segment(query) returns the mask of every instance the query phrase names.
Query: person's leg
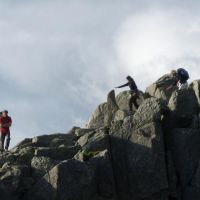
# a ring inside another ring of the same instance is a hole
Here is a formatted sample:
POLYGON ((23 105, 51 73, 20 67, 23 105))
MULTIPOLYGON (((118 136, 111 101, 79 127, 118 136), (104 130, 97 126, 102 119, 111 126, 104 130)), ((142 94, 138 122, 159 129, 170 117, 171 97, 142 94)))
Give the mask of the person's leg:
POLYGON ((133 98, 134 98, 132 94, 131 97, 129 100, 129 110, 132 111, 133 109, 132 108, 133 102, 133 98))
POLYGON ((8 150, 10 142, 10 133, 9 131, 6 135, 6 142, 5 149, 8 150))
POLYGON ((139 104, 138 106, 137 99, 140 97, 136 94, 133 95, 133 100, 132 100, 134 105, 137 110, 139 106, 139 104))
POLYGON ((0 134, 0 151, 2 152, 4 149, 4 144, 5 138, 5 134, 0 134))

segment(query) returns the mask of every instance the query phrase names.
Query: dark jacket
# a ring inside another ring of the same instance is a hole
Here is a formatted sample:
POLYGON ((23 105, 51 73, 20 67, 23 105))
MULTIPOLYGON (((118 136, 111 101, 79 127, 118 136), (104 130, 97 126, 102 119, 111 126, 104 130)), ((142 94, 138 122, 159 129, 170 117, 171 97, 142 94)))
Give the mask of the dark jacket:
POLYGON ((176 75, 178 76, 174 77, 173 84, 173 86, 177 86, 178 82, 180 82, 182 84, 187 83, 187 80, 186 80, 180 76, 176 75))
POLYGON ((129 81, 125 84, 117 87, 120 88, 124 87, 129 86, 130 90, 135 91, 133 92, 138 92, 138 89, 136 84, 134 80, 130 80, 132 81, 129 81))

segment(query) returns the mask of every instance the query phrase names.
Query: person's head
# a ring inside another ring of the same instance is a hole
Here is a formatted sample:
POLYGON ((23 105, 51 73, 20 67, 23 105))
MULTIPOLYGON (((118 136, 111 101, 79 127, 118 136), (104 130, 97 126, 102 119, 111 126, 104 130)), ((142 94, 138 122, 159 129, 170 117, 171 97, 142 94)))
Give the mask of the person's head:
POLYGON ((175 77, 177 74, 176 70, 172 70, 171 73, 171 75, 175 77))
POLYGON ((5 117, 8 115, 8 111, 7 110, 3 110, 5 111, 2 111, 2 116, 5 117))
POLYGON ((128 76, 125 78, 129 81, 132 81, 134 79, 130 76, 128 76))

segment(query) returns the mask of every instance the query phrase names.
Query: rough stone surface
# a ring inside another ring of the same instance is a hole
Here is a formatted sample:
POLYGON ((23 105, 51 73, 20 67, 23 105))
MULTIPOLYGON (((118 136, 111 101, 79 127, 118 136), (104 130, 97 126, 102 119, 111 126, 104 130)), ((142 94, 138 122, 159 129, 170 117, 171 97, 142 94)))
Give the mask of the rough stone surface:
POLYGON ((71 158, 78 152, 79 148, 79 146, 75 146, 73 147, 64 147, 52 148, 44 147, 40 147, 37 149, 35 151, 34 155, 37 156, 42 156, 49 157, 56 160, 66 160, 71 158))
POLYGON ((33 181, 30 177, 30 170, 28 166, 24 165, 11 165, 7 164, 2 168, 0 170, 0 196, 2 200, 7 199, 11 200, 12 199, 18 199, 22 198, 23 193, 28 189, 29 189, 33 181))
POLYGON ((32 142, 32 139, 31 138, 27 138, 25 139, 19 143, 12 149, 10 150, 14 152, 27 146, 30 146, 32 142))
POLYGON ((105 117, 104 122, 105 126, 110 126, 112 121, 113 121, 115 114, 119 108, 116 102, 115 97, 115 93, 113 89, 111 92, 110 91, 107 97, 107 105, 105 117))
POLYGON ((164 100, 168 101, 171 96, 172 92, 176 90, 176 87, 171 88, 173 89, 167 90, 166 88, 170 86, 170 85, 174 83, 174 79, 171 74, 166 74, 160 78, 154 83, 152 84, 148 87, 147 88, 145 92, 145 96, 149 97, 153 97, 160 98, 164 100))
POLYGON ((41 157, 35 156, 34 156, 31 161, 32 175, 32 176, 34 179, 38 179, 45 175, 47 173, 56 165, 61 161, 54 160, 48 157, 40 156, 41 157))
MULTIPOLYGON (((117 95, 116 96, 116 102, 120 110, 127 110, 128 112, 129 108, 129 100, 131 96, 130 95, 130 91, 128 90, 126 91, 121 92, 117 95)), ((139 105, 143 102, 144 98, 143 97, 143 93, 140 91, 139 99, 137 101, 139 105)))
POLYGON ((76 130, 75 133, 77 136, 78 137, 84 136, 87 132, 88 133, 92 132, 96 129, 88 129, 84 128, 80 128, 76 130))
MULTIPOLYGON (((129 111, 129 107, 130 91, 126 91, 120 92, 115 99, 115 94, 113 89, 112 91, 108 93, 107 100, 107 102, 100 104, 94 112, 90 118, 87 124, 86 123, 86 128, 98 128, 102 127, 106 125, 110 125, 111 121, 114 120, 115 114, 119 109, 122 110, 126 111, 125 112, 129 111)), ((137 100, 140 106, 144 100, 143 95, 143 94, 144 93, 140 92, 139 99, 137 100)))
POLYGON ((87 124, 86 123, 86 128, 98 128, 104 126, 105 119, 105 115, 107 107, 107 103, 103 103, 99 105, 90 118, 87 124))
POLYGON ((1 153, 0 156, 0 200, 75 200, 200 200, 200 123, 199 100, 199 81, 194 81, 190 86, 188 90, 172 92, 164 90, 174 81, 168 74, 154 83, 146 90, 145 101, 141 95, 139 103, 140 105, 137 111, 132 112, 128 111, 129 92, 125 91, 115 97, 114 90, 108 94, 106 103, 101 104, 92 116, 87 128, 74 127, 66 134, 41 135, 30 139, 25 139, 10 151, 1 153))
POLYGON ((65 200, 90 200, 93 195, 93 190, 94 190, 92 185, 93 181, 93 171, 84 163, 74 160, 68 160, 56 166, 52 169, 50 170, 48 174, 44 176, 44 178, 34 186, 28 195, 27 193, 26 199, 29 200, 37 199, 38 200, 52 200, 56 199, 65 200))
POLYGON ((172 153, 175 166, 177 174, 178 180, 181 184, 180 187, 181 185, 182 190, 186 190, 184 189, 189 185, 193 178, 197 168, 198 170, 198 166, 200 155, 200 145, 199 147, 200 141, 200 137, 199 130, 192 129, 176 128, 178 129, 173 129, 169 134, 170 139, 170 143, 169 143, 172 153))
POLYGON ((174 92, 171 97, 169 101, 168 106, 171 112, 170 117, 170 122, 173 128, 179 127, 181 128, 185 128, 190 126, 193 120, 194 116, 198 114, 198 108, 197 99, 193 90, 189 89, 187 90, 183 90, 174 92))
POLYGON ((127 117, 133 115, 134 115, 135 112, 126 110, 118 110, 115 114, 114 118, 114 122, 122 120, 122 121, 127 117))
POLYGON ((190 84, 190 88, 192 88, 194 90, 196 97, 197 98, 199 107, 200 107, 200 80, 196 80, 194 81, 190 84))
POLYGON ((117 96, 116 94, 116 101, 118 106, 120 110, 129 110, 129 104, 130 94, 129 90, 127 91, 120 92, 117 96))
POLYGON ((64 144, 66 146, 73 146, 75 142, 76 138, 76 135, 73 133, 63 134, 57 133, 59 134, 45 135, 35 137, 32 139, 32 143, 38 144, 36 145, 42 147, 56 146, 56 141, 60 141, 62 142, 58 142, 57 146, 61 145, 59 144, 64 144))
MULTIPOLYGON (((134 198, 143 199, 143 198, 152 197, 156 193, 160 192, 163 190, 167 190, 168 184, 166 168, 162 130, 159 124, 152 123, 148 125, 136 130, 130 130, 129 136, 122 134, 126 132, 128 127, 124 127, 120 130, 121 134, 120 138, 118 137, 120 134, 113 132, 113 136, 111 139, 111 143, 113 163, 114 168, 117 187, 117 191, 121 191, 117 195, 122 199, 126 200, 134 198)), ((162 193, 165 197, 166 199, 166 194, 162 193)))
POLYGON ((168 115, 169 111, 168 107, 167 106, 164 101, 161 100, 156 98, 147 98, 143 103, 138 109, 133 117, 133 123, 136 129, 137 128, 142 127, 142 126, 152 122, 161 122, 162 118, 162 116, 167 115, 168 115))

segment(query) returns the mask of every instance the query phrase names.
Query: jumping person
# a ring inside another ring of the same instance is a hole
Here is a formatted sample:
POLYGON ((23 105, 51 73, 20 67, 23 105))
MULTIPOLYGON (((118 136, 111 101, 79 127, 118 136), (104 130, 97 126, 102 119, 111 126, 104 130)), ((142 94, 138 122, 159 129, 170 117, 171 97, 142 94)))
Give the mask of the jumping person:
POLYGON ((137 102, 137 100, 139 97, 139 92, 136 84, 134 80, 131 76, 127 76, 126 79, 129 81, 125 84, 117 87, 115 88, 120 88, 124 87, 129 86, 130 90, 131 97, 129 101, 129 107, 130 111, 134 110, 132 109, 132 105, 133 103, 136 109, 139 107, 139 106, 137 102))
POLYGON ((10 142, 10 128, 12 124, 12 121, 11 117, 8 116, 8 112, 9 111, 5 110, 2 113, 1 117, 0 115, 0 151, 2 152, 5 150, 3 149, 8 150, 10 142), (4 147, 5 137, 6 139, 6 144, 4 149, 4 147))

